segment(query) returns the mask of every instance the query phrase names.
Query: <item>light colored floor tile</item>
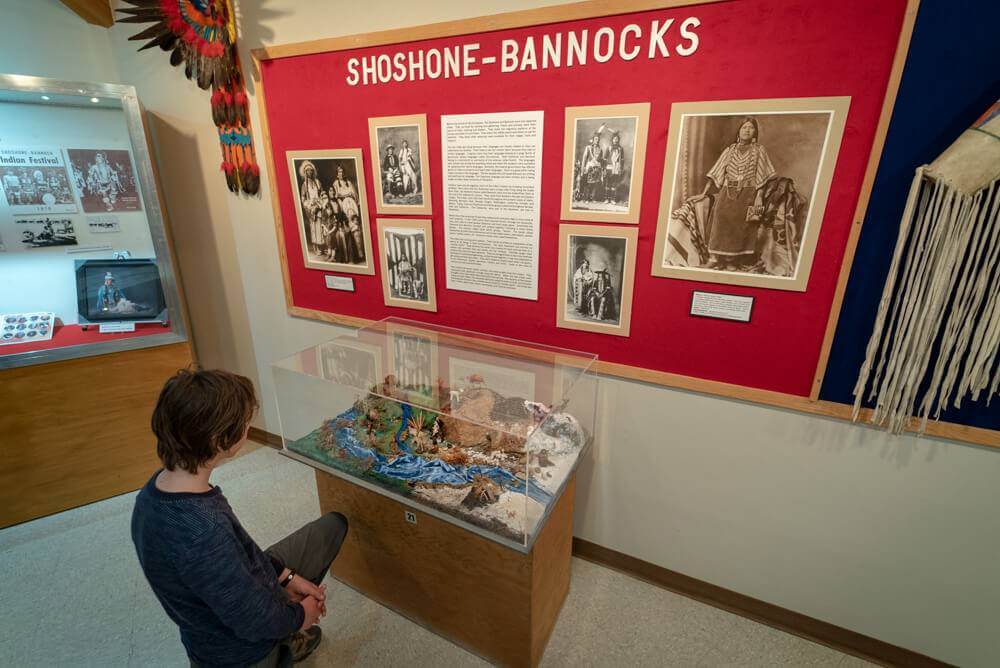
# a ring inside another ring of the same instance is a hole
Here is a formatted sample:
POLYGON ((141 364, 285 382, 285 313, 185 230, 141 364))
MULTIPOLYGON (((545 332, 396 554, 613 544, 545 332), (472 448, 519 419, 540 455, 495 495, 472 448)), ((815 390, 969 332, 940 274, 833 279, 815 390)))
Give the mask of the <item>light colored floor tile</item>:
MULTIPOLYGON (((4 603, 0 608, 0 666, 184 666, 187 662, 176 627, 167 617, 142 576, 131 541, 129 524, 135 493, 129 494, 0 531, 0 574, 4 603)), ((570 592, 541 663, 545 668, 580 666, 831 666, 857 668, 870 664, 579 559, 574 559, 570 592)), ((487 662, 328 577, 330 613, 322 620, 324 643, 302 666, 487 667, 487 662)), ((320 514, 313 470, 266 447, 247 450, 225 464, 214 476, 248 532, 265 548, 320 514)))

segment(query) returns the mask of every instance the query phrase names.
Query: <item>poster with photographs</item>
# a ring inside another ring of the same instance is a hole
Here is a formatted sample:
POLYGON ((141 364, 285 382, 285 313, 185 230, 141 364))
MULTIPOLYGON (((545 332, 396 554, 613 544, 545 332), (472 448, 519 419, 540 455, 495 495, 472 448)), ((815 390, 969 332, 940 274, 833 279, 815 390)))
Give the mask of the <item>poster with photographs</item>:
POLYGON ((70 180, 61 151, 55 148, 1 148, 0 153, 0 186, 11 214, 72 213, 77 211, 70 180))
POLYGON ((341 272, 374 275, 374 267, 361 148, 307 151, 290 151, 286 152, 304 263, 309 268, 341 272))
POLYGON ((678 103, 672 106, 652 273, 657 276, 798 291, 806 288, 850 103, 849 97, 832 97, 678 103))
POLYGON ((431 214, 430 178, 428 166, 426 114, 372 118, 368 120, 370 137, 372 177, 375 187, 377 213, 383 214, 431 214))
POLYGON ((588 225, 559 225, 559 277, 557 307, 557 327, 622 336, 629 336, 638 231, 636 228, 588 225))
POLYGON ((129 151, 121 149, 66 149, 73 175, 73 186, 81 202, 85 213, 123 212, 142 211, 137 180, 129 151))
POLYGON ((19 218, 14 220, 17 234, 21 249, 30 249, 47 248, 78 245, 77 234, 72 220, 67 217, 38 217, 36 218, 19 218))
POLYGON ((427 220, 379 219, 377 223, 379 251, 382 263, 382 282, 385 305, 437 312, 431 222, 427 220))
POLYGON ((639 217, 650 109, 649 103, 565 108, 565 125, 562 200, 562 218, 568 220, 638 224, 639 217))

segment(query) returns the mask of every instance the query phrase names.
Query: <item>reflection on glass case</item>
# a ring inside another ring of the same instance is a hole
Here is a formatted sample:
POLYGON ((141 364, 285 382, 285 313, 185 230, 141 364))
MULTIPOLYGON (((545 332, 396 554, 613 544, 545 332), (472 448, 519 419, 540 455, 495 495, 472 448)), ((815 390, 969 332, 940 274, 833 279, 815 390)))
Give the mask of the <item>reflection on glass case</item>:
POLYGON ((286 454, 513 547, 527 552, 591 440, 595 429, 596 398, 595 355, 390 318, 359 330, 356 336, 343 336, 295 354, 272 365, 283 442, 286 454))

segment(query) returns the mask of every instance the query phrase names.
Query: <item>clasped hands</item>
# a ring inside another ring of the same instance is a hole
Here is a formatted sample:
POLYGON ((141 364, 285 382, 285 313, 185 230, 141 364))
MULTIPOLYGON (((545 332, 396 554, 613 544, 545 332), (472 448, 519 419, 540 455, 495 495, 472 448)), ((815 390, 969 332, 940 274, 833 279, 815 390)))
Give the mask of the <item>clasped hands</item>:
POLYGON ((317 586, 308 580, 296 574, 284 589, 290 601, 300 603, 305 611, 305 617, 302 629, 306 629, 317 623, 319 619, 327 614, 326 601, 326 585, 317 586))

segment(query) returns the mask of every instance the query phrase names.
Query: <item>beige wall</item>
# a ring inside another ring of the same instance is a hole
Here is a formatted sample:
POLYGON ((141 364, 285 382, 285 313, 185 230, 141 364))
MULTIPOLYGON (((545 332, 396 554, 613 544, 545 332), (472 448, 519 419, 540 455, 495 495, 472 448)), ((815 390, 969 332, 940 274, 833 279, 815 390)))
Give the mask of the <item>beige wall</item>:
POLYGON ((120 82, 106 29, 85 24, 77 15, 56 0, 0 0, 0 73, 41 76, 72 81, 120 82))
MULTIPOLYGON (((1000 655, 997 615, 1000 602, 1000 528, 994 508, 1000 474, 1000 452, 931 439, 897 438, 845 423, 608 378, 601 388, 605 417, 592 458, 581 468, 576 533, 580 537, 687 574, 963 666, 988 666, 1000 655)), ((335 335, 338 328, 286 316, 266 178, 259 200, 229 196, 218 172, 207 97, 155 53, 135 54, 129 25, 110 30, 113 57, 122 81, 138 86, 141 99, 162 124, 156 136, 168 208, 178 230, 179 250, 189 301, 205 300, 201 312, 193 305, 196 340, 205 361, 259 377, 265 403, 261 425, 277 431, 268 362, 335 335), (210 356, 204 337, 214 337, 210 356)), ((319 0, 240 1, 243 59, 253 47, 465 17, 552 3, 492 0, 475 3, 437 0, 406 3, 374 0, 343 10, 344 4, 319 0)))

